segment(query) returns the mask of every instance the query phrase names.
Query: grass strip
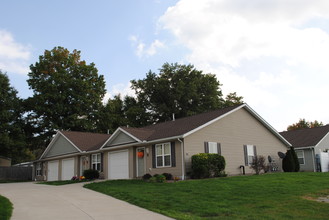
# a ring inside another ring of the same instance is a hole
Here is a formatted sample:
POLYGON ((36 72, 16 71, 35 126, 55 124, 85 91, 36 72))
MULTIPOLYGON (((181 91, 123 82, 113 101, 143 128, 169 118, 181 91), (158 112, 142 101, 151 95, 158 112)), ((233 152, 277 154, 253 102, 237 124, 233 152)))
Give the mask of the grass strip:
POLYGON ((245 176, 237 176, 233 177, 182 181, 171 183, 150 183, 139 180, 118 180, 87 184, 84 187, 103 193, 139 206, 168 216, 177 219, 300 219, 328 219, 329 213, 329 204, 319 202, 305 198, 305 196, 315 197, 329 191, 329 173, 313 173, 303 172, 301 173, 277 173, 261 175, 245 176))

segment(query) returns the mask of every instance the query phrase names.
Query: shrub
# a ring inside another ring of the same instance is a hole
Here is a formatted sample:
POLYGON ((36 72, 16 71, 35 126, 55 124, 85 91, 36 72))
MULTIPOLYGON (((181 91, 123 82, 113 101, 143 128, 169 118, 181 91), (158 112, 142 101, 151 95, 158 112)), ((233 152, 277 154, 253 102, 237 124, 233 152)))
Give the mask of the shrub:
POLYGON ((150 178, 149 181, 149 182, 153 183, 157 182, 157 180, 155 176, 154 176, 150 178))
POLYGON ((295 170, 295 164, 293 156, 291 150, 288 150, 286 153, 286 154, 282 161, 282 167, 285 173, 286 172, 294 172, 295 170))
POLYGON ((300 168, 300 166, 298 158, 296 153, 293 147, 291 147, 291 151, 293 158, 295 166, 294 172, 299 172, 300 168))
POLYGON ((166 180, 172 180, 173 178, 172 174, 168 173, 164 173, 161 175, 165 176, 166 180))
POLYGON ((257 156, 257 154, 253 159, 251 166, 251 167, 256 173, 257 176, 262 170, 265 172, 266 166, 265 161, 265 157, 261 155, 257 156))
POLYGON ((92 179, 98 179, 99 177, 99 172, 97 170, 89 169, 87 171, 86 169, 83 173, 83 176, 87 179, 91 180, 92 179))
POLYGON ((166 182, 166 177, 163 175, 157 175, 156 177, 156 181, 160 183, 166 182))
POLYGON ((158 182, 159 183, 167 182, 166 181, 166 177, 163 175, 156 174, 152 177, 150 174, 151 177, 147 180, 152 183, 158 182))
POLYGON ((224 157, 217 154, 205 153, 201 153, 192 156, 192 178, 203 178, 216 177, 221 176, 225 168, 225 161, 224 157))
POLYGON ((148 180, 153 176, 151 174, 147 173, 148 174, 143 175, 142 179, 146 181, 148 180))

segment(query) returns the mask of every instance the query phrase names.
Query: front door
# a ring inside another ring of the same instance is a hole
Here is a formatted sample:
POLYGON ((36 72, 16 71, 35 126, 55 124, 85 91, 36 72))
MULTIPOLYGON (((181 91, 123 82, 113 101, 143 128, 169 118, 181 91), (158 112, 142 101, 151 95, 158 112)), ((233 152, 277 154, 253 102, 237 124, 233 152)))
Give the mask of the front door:
POLYGON ((80 172, 81 170, 80 176, 82 176, 84 171, 88 169, 90 169, 89 160, 89 156, 81 156, 80 167, 80 172))
POLYGON ((136 159, 137 163, 136 161, 137 167, 137 177, 142 177, 145 173, 145 148, 143 147, 141 147, 136 149, 136 159))

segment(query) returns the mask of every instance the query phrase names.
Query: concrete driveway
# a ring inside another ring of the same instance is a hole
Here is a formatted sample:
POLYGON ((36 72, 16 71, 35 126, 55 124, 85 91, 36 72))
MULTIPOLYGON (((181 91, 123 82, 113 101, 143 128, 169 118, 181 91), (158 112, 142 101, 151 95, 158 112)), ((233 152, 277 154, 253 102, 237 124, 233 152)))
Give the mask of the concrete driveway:
POLYGON ((116 219, 121 220, 132 219, 136 220, 141 219, 171 219, 164 216, 130 204, 114 198, 82 187, 83 183, 65 185, 61 186, 52 186, 27 182, 29 183, 16 183, 0 184, 0 194, 8 198, 13 203, 14 207, 13 214, 11 220, 72 220, 76 219, 83 220, 101 220, 116 219))

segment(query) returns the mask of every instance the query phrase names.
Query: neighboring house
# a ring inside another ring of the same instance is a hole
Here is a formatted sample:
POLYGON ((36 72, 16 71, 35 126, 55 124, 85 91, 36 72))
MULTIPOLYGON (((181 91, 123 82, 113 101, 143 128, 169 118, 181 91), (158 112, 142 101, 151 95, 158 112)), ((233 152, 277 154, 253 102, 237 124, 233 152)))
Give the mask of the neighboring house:
POLYGON ((140 128, 121 127, 117 129, 106 143, 99 149, 103 152, 104 168, 104 175, 106 179, 129 179, 142 177, 145 173, 155 174, 170 173, 175 176, 185 179, 189 174, 191 170, 191 159, 192 155, 200 153, 217 153, 223 155, 226 161, 226 165, 225 172, 230 175, 238 175, 242 173, 241 166, 245 167, 246 173, 252 173, 250 166, 252 160, 255 155, 262 155, 266 157, 270 156, 281 169, 281 159, 277 156, 279 151, 286 151, 291 144, 285 139, 251 108, 246 103, 238 106, 230 107, 196 115, 140 128))
POLYGON ((300 170, 303 171, 324 172, 328 172, 329 170, 329 125, 324 126, 311 128, 288 131, 283 132, 279 133, 284 137, 291 143, 295 150, 300 164, 300 170))
POLYGON ((6 167, 10 167, 11 165, 11 159, 6 157, 0 156, 0 166, 6 167))
POLYGON ((107 135, 77 132, 71 132, 59 131, 41 157, 36 171, 43 180, 60 180, 69 179, 74 175, 81 175, 84 169, 90 168, 100 170, 105 179, 124 179, 141 178, 145 173, 156 174, 169 173, 184 180, 191 173, 191 156, 200 153, 217 153, 225 157, 226 163, 225 172, 229 175, 237 175, 242 174, 243 170, 248 174, 253 173, 250 165, 255 155, 270 156, 276 163, 281 171, 281 160, 278 156, 279 151, 284 152, 292 145, 285 139, 250 107, 246 104, 236 106, 217 110, 192 116, 139 128, 119 127, 111 136, 107 135))
POLYGON ((106 142, 109 139, 110 135, 104 134, 81 132, 67 131, 58 131, 57 133, 45 150, 39 160, 34 163, 35 175, 36 180, 45 180, 49 181, 56 180, 69 180, 74 176, 78 176, 82 175, 84 170, 89 169, 93 169, 98 170, 101 174, 103 173, 102 158, 102 154, 99 150, 106 142))

